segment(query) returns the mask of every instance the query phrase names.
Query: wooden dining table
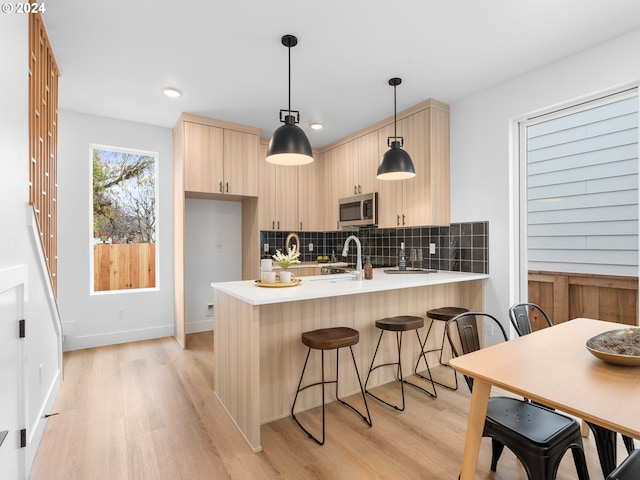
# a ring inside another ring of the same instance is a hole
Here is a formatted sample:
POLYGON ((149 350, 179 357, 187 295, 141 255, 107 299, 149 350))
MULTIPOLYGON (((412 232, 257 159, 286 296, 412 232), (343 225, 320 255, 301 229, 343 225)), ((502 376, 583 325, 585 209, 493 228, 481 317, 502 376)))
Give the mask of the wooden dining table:
POLYGON ((640 439, 640 367, 612 365, 596 357, 586 349, 586 341, 597 334, 626 327, 620 324, 585 318, 577 318, 534 333, 476 351, 450 360, 450 364, 459 372, 474 378, 460 480, 474 480, 489 397, 494 386, 556 409, 581 419, 636 439, 640 439))

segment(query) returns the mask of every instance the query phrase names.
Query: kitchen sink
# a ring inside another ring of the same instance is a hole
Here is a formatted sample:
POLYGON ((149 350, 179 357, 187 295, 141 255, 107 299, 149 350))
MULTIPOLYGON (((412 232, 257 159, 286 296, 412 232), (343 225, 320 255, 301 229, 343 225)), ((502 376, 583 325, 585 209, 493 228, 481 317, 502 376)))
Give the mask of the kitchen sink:
POLYGON ((332 275, 349 273, 353 270, 352 269, 340 267, 322 267, 321 272, 322 275, 332 275))
POLYGON ((437 270, 427 269, 409 269, 402 271, 397 269, 397 268, 395 269, 384 269, 383 272, 389 274, 420 274, 437 273, 437 270))
POLYGON ((327 282, 332 283, 346 281, 353 281, 353 277, 351 273, 343 273, 339 274, 335 274, 325 275, 318 277, 308 279, 311 282, 327 282))

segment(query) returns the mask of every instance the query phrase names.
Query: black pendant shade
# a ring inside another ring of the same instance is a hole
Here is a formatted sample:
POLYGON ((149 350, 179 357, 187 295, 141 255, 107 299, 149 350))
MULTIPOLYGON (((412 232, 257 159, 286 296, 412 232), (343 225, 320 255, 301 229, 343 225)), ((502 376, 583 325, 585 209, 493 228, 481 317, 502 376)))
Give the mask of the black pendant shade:
POLYGON ((394 86, 394 137, 388 137, 388 146, 391 148, 385 153, 377 170, 377 178, 381 180, 399 180, 411 178, 416 175, 413 163, 408 153, 402 149, 403 142, 403 138, 396 135, 397 124, 396 111, 396 88, 401 82, 401 78, 393 78, 389 80, 389 85, 394 86))
POLYGON ((282 38, 282 44, 288 48, 289 56, 289 109, 280 111, 280 121, 285 124, 281 126, 274 132, 268 146, 266 160, 271 163, 281 165, 294 166, 307 164, 313 162, 312 149, 309 141, 306 135, 302 129, 296 125, 299 121, 299 112, 291 110, 291 48, 297 45, 297 38, 292 35, 284 35, 282 38))
POLYGON ((412 161, 408 153, 401 148, 401 143, 398 141, 391 142, 391 148, 384 155, 377 171, 377 178, 384 180, 398 180, 412 178, 415 174, 415 169, 412 161))
POLYGON ((284 124, 277 129, 270 140, 267 153, 267 161, 271 163, 282 165, 302 165, 310 163, 313 161, 312 151, 310 143, 303 130, 297 126, 293 115, 285 115, 284 124))

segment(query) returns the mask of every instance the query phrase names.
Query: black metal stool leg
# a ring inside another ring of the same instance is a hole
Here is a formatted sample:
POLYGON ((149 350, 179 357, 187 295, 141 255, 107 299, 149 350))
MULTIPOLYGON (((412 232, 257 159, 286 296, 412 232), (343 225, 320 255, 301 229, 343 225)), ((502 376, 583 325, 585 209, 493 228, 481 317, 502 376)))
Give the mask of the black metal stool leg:
POLYGON ((458 381, 457 374, 453 368, 450 365, 442 363, 442 357, 446 336, 446 332, 443 332, 443 334, 440 348, 425 350, 429 335, 434 324, 435 320, 432 319, 424 342, 421 342, 421 353, 418 357, 414 370, 416 375, 424 379, 448 389, 453 390, 458 390, 458 381), (439 351, 439 364, 452 370, 454 374, 454 386, 448 385, 426 377, 420 373, 418 371, 420 360, 423 359, 430 378, 431 374, 426 357, 428 353, 439 351))
POLYGON ((310 438, 320 445, 323 445, 325 440, 325 403, 324 399, 325 389, 324 385, 325 385, 324 375, 324 351, 321 351, 322 364, 321 368, 322 374, 322 381, 311 384, 301 387, 304 375, 311 351, 309 347, 307 354, 294 400, 291 410, 292 417, 296 423, 308 436, 310 438), (310 387, 319 385, 322 385, 322 439, 320 440, 308 431, 301 423, 296 416, 294 412, 295 405, 297 401, 298 395, 300 392, 310 387))
MULTIPOLYGON (((359 385, 364 403, 367 414, 366 416, 364 415, 352 405, 345 401, 339 398, 338 382, 336 382, 336 399, 344 405, 350 408, 355 412, 370 426, 372 426, 372 422, 366 399, 365 392, 364 388, 362 384, 352 347, 350 346, 350 350, 359 385)), ((338 364, 338 351, 336 351, 336 364, 338 364)), ((338 377, 338 370, 337 366, 336 367, 336 380, 338 377)))
MULTIPOLYGON (((418 340, 420 347, 421 353, 418 358, 418 360, 414 369, 414 374, 419 377, 425 380, 430 382, 433 390, 433 393, 420 386, 414 383, 405 380, 401 380, 401 381, 419 389, 433 398, 437 398, 437 392, 434 384, 436 383, 433 379, 431 374, 430 369, 426 360, 425 353, 423 349, 423 343, 420 338, 418 330, 415 329, 418 340), (427 369, 428 377, 418 373, 417 370, 417 365, 420 361, 420 357, 424 357, 426 367, 427 369)), ((426 344, 426 338, 425 341, 426 344)))
POLYGON ((385 330, 381 330, 380 334, 376 348, 367 377, 364 388, 365 393, 371 396, 375 399, 387 405, 388 406, 400 411, 404 411, 404 391, 402 391, 402 400, 403 398, 402 408, 395 405, 386 401, 367 390, 367 386, 371 373, 378 368, 388 366, 396 365, 396 362, 387 363, 378 365, 374 367, 375 360, 383 334, 384 334, 385 330))

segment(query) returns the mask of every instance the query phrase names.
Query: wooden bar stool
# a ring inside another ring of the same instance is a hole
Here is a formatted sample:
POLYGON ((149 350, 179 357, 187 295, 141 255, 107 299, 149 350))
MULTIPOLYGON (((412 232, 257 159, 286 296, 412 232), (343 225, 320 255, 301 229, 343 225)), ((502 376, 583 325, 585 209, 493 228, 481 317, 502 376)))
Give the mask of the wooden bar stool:
POLYGON ((308 347, 308 351, 294 400, 291 410, 291 415, 300 428, 319 445, 323 445, 325 441, 325 384, 336 383, 336 400, 355 411, 371 428, 372 424, 364 389, 362 385, 352 347, 359 342, 359 331, 346 327, 332 327, 302 333, 302 343, 308 347), (310 433, 300 422, 294 412, 295 406, 299 392, 311 387, 319 385, 322 387, 322 439, 320 440, 310 433), (339 398, 338 378, 339 380, 339 348, 349 347, 366 410, 367 415, 365 416, 353 406, 339 398), (310 354, 312 349, 321 351, 321 381, 302 386, 302 382, 310 354), (324 363, 324 350, 336 350, 336 365, 335 380, 325 380, 324 363))
MULTIPOLYGON (((411 330, 415 330, 418 340, 420 346, 423 347, 418 330, 424 326, 424 318, 417 316, 396 316, 377 320, 375 324, 381 331, 365 384, 365 392, 377 400, 397 410, 402 411, 405 409, 404 383, 409 384, 421 390, 434 398, 438 398, 432 379, 421 375, 421 377, 431 382, 433 393, 416 384, 410 382, 403 379, 401 361, 402 332, 411 330), (396 378, 400 382, 402 397, 402 407, 390 403, 380 398, 367 390, 367 386, 371 373, 376 369, 385 366, 397 366, 396 378), (398 352, 397 362, 386 363, 374 366, 375 361, 382 337, 385 331, 395 332, 398 352)), ((419 355, 424 357, 424 352, 419 355)), ((427 372, 429 368, 427 364, 427 372)))
POLYGON ((424 343, 422 346, 422 350, 423 354, 418 357, 415 369, 417 376, 427 379, 428 378, 417 372, 421 358, 424 359, 425 364, 430 377, 431 377, 431 373, 428 367, 426 355, 431 352, 440 352, 439 357, 439 364, 449 368, 454 372, 454 385, 452 386, 433 380, 433 382, 445 388, 453 390, 457 390, 458 386, 458 381, 456 372, 447 364, 443 364, 442 359, 443 352, 446 336, 446 329, 443 329, 442 339, 440 343, 440 348, 424 350, 435 321, 447 322, 454 317, 463 313, 468 312, 468 309, 459 307, 443 307, 439 308, 433 309, 427 311, 427 316, 431 321, 424 343))

